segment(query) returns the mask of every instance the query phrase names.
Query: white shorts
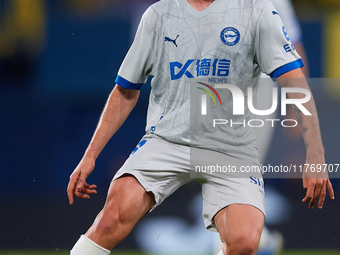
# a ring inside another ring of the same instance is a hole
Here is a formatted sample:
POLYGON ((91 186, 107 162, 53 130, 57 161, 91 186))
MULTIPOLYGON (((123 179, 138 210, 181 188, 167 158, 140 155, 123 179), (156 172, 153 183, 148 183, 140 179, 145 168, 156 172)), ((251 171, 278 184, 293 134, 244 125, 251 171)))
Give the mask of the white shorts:
POLYGON ((140 142, 121 168, 117 172, 113 180, 120 178, 123 174, 129 174, 135 177, 147 192, 153 192, 156 203, 150 212, 165 200, 165 199, 180 187, 185 184, 192 181, 197 181, 202 185, 203 207, 203 217, 207 230, 218 231, 214 223, 214 216, 222 209, 231 204, 248 204, 253 206, 265 213, 264 200, 264 188, 262 176, 255 173, 238 174, 226 172, 214 173, 206 172, 202 166, 202 162, 192 162, 197 160, 191 159, 204 154, 204 160, 201 156, 199 161, 203 161, 207 165, 211 164, 215 166, 231 165, 239 170, 243 166, 255 164, 217 152, 194 148, 169 142, 157 137, 144 137, 140 142), (199 151, 199 153, 193 157, 193 150, 199 151), (216 159, 220 161, 216 163, 216 159), (197 169, 198 165, 201 169, 197 169))

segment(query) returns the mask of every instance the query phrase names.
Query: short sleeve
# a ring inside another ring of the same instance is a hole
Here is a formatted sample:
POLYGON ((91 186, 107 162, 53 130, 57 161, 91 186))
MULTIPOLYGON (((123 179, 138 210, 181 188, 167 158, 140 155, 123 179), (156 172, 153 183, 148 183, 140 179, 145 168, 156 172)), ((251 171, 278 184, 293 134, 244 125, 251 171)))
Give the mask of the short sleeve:
POLYGON ((293 44, 296 44, 301 43, 302 39, 302 34, 300 25, 293 6, 291 2, 291 0, 271 0, 271 1, 276 9, 277 9, 280 16, 283 22, 291 40, 293 44))
POLYGON ((268 1, 268 2, 260 14, 256 29, 255 42, 255 49, 256 61, 263 72, 269 75, 274 79, 283 74, 290 71, 301 67, 304 65, 300 57, 296 51, 281 20, 279 13, 274 7, 272 3, 268 1))
POLYGON ((146 82, 149 75, 152 70, 153 64, 153 30, 154 32, 152 17, 152 10, 149 8, 143 15, 139 25, 135 36, 134 41, 129 50, 120 68, 116 79, 116 83, 121 86, 128 89, 140 89, 142 85, 146 82))

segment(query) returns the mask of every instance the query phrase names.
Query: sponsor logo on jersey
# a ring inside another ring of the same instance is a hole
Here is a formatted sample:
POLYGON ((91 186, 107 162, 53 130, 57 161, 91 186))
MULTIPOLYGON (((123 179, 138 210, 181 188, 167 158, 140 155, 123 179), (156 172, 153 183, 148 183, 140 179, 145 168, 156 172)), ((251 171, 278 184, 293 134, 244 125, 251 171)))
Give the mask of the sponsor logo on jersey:
POLYGON ((259 188, 259 192, 263 194, 264 194, 264 182, 262 178, 258 178, 256 177, 250 176, 250 183, 251 183, 258 186, 259 188))
POLYGON ((292 43, 291 42, 287 32, 284 26, 282 26, 282 30, 285 37, 287 41, 288 42, 290 43, 283 45, 283 47, 286 53, 289 53, 291 51, 295 51, 295 49, 292 43))
POLYGON ((276 11, 272 11, 272 14, 274 15, 278 15, 280 14, 276 11))
POLYGON ((288 42, 290 41, 290 39, 287 32, 285 27, 283 25, 282 27, 282 31, 285 37, 288 42))
POLYGON ((240 38, 240 34, 238 30, 236 28, 232 27, 226 27, 228 28, 224 28, 221 32, 220 37, 223 43, 229 46, 233 46, 237 44, 239 42, 240 38))
POLYGON ((255 184, 261 187, 262 188, 264 188, 264 182, 262 178, 261 179, 256 177, 250 176, 250 182, 253 184, 255 184))
POLYGON ((177 48, 177 44, 176 41, 179 36, 178 34, 175 39, 172 39, 168 37, 166 37, 165 36, 164 41, 172 42, 177 48))
POLYGON ((191 78, 209 76, 209 80, 213 78, 215 83, 226 83, 226 78, 229 74, 230 67, 231 61, 226 59, 216 59, 218 58, 212 59, 207 58, 200 60, 189 59, 184 65, 179 62, 170 62, 170 68, 171 80, 176 80, 181 78, 185 75, 187 78, 191 78), (189 72, 189 68, 194 64, 196 65, 196 72, 190 71, 189 72))

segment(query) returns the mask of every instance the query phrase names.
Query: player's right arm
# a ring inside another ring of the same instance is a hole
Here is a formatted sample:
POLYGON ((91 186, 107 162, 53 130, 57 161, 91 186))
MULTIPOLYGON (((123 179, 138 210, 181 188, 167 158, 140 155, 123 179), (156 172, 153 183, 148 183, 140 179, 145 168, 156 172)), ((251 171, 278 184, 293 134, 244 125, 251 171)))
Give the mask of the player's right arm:
POLYGON ((157 19, 158 17, 150 7, 144 14, 138 28, 135 39, 128 52, 118 72, 116 82, 117 84, 111 93, 105 106, 98 124, 90 143, 83 157, 76 168, 71 175, 67 191, 70 204, 74 203, 73 195, 83 199, 88 199, 90 194, 96 193, 96 185, 87 185, 86 179, 93 170, 95 166, 95 161, 106 144, 124 122, 134 107, 139 97, 139 89, 147 80, 148 76, 152 75, 154 64, 154 42, 157 38, 155 38, 155 29, 158 24, 157 19))
POLYGON ((116 85, 109 97, 100 118, 99 122, 91 140, 80 162, 71 175, 67 190, 69 202, 72 205, 74 201, 73 197, 74 195, 85 200, 89 198, 89 194, 93 194, 97 193, 95 189, 97 185, 88 185, 85 180, 94 169, 96 160, 107 143, 124 122, 134 107, 139 97, 139 90, 131 89, 127 89, 120 86, 116 85))

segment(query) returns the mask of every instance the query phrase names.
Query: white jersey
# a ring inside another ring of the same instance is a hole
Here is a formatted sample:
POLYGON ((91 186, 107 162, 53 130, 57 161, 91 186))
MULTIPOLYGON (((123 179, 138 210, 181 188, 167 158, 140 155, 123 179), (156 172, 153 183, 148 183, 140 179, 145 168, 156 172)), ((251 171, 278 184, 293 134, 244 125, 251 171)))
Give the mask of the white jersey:
POLYGON ((302 39, 302 35, 300 25, 295 13, 294 8, 290 0, 271 0, 274 6, 278 11, 287 31, 289 34, 290 40, 291 40, 293 44, 301 43, 302 39))
MULTIPOLYGON (((150 6, 143 16, 137 31, 135 39, 118 73, 116 83, 123 87, 133 89, 139 89, 149 76, 153 76, 151 83, 151 91, 148 110, 146 132, 150 135, 156 135, 172 142, 219 151, 237 157, 258 162, 256 139, 253 128, 239 126, 230 128, 225 127, 217 131, 207 124, 197 123, 194 117, 201 105, 193 106, 196 100, 190 100, 192 93, 199 91, 197 87, 208 90, 219 84, 233 83, 237 86, 246 94, 249 86, 256 87, 261 71, 275 78, 286 72, 301 67, 303 63, 294 48, 289 38, 278 13, 270 1, 266 0, 216 0, 203 11, 197 11, 185 0, 162 0, 150 6)), ((240 120, 240 116, 232 116, 231 94, 224 91, 219 91, 221 106, 223 101, 225 106, 230 105, 229 110, 223 112, 223 116, 236 122, 240 120)), ((247 110, 243 118, 249 118, 251 114, 247 110)), ((217 113, 209 115, 210 120, 217 113)))

